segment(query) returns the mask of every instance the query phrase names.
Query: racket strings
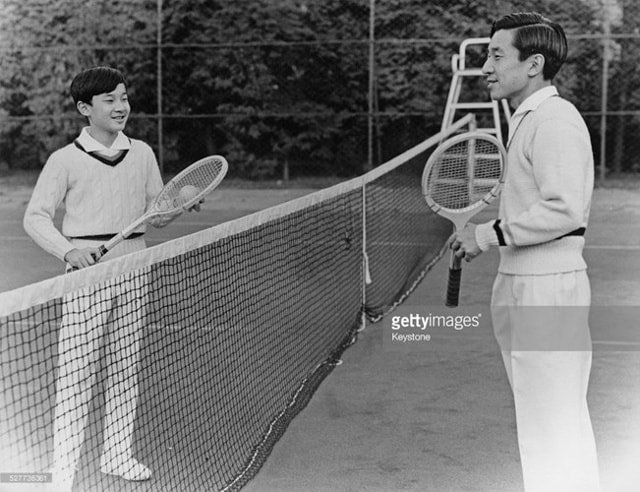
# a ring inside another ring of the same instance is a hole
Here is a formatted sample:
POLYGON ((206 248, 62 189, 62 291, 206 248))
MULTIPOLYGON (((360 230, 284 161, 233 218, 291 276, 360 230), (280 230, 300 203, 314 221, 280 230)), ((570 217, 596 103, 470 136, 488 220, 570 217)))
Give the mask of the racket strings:
POLYGON ((459 142, 445 149, 439 157, 434 161, 427 179, 427 190, 433 201, 441 207, 453 210, 458 210, 468 208, 481 201, 489 194, 496 193, 501 181, 503 165, 500 151, 494 143, 480 138, 475 138, 459 142))
POLYGON ((156 208, 160 210, 164 210, 180 208, 202 196, 224 176, 226 169, 224 160, 216 157, 212 157, 203 160, 191 166, 167 183, 155 201, 156 208))

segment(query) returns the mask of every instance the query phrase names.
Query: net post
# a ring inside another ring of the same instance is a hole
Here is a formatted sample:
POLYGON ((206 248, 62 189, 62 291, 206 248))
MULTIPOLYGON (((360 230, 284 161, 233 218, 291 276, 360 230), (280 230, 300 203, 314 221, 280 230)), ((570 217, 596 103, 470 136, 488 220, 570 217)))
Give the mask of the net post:
POLYGON ((374 139, 373 129, 374 125, 374 105, 375 65, 375 0, 370 0, 369 5, 369 46, 368 61, 369 65, 368 70, 368 120, 368 148, 367 171, 373 169, 374 151, 373 153, 374 139))
POLYGON ((157 78, 156 83, 157 123, 158 153, 158 161, 161 174, 164 172, 164 161, 163 138, 164 134, 163 123, 163 105, 162 92, 163 88, 162 83, 163 72, 162 61, 162 17, 163 5, 162 0, 157 0, 156 6, 157 14, 157 26, 156 41, 157 45, 156 60, 157 65, 156 68, 157 71, 156 76, 157 78))

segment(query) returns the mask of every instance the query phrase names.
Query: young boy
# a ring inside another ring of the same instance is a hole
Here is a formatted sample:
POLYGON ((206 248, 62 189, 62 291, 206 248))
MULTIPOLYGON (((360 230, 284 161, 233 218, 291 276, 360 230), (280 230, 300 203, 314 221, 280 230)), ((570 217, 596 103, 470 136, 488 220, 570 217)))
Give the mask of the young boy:
POLYGON ((493 24, 487 60, 483 67, 491 97, 496 100, 507 99, 515 111, 509 124, 508 171, 502 195, 498 220, 476 225, 471 224, 452 236, 450 243, 458 256, 470 260, 493 245, 500 248, 500 263, 492 294, 492 315, 495 333, 500 345, 507 374, 514 398, 519 448, 526 492, 595 492, 599 490, 597 453, 587 402, 587 392, 592 356, 587 312, 590 304, 590 286, 583 257, 584 233, 588 222, 594 178, 592 149, 588 129, 576 108, 559 95, 551 82, 567 57, 567 39, 561 26, 536 13, 516 13, 501 18, 493 24))
MULTIPOLYGON (((72 81, 71 94, 78 110, 89 122, 74 142, 54 152, 44 166, 24 216, 24 228, 40 247, 65 262, 68 270, 87 267, 95 263, 93 256, 100 245, 143 214, 163 185, 157 162, 151 148, 142 141, 128 138, 123 132, 130 113, 126 82, 120 71, 107 67, 96 67, 81 72, 72 81), (65 209, 61 232, 52 223, 56 210, 64 201, 65 209)), ((92 389, 96 378, 98 353, 104 338, 107 376, 105 386, 104 447, 100 462, 101 472, 133 480, 148 480, 152 472, 132 456, 131 445, 137 398, 137 361, 147 287, 144 279, 127 277, 110 283, 99 291, 90 289, 66 296, 63 303, 63 315, 58 344, 58 368, 54 425, 54 451, 53 474, 58 490, 70 490, 84 437, 92 389)), ((142 233, 144 227, 107 253, 101 261, 146 248, 142 233)), ((161 228, 177 215, 151 223, 161 228)))

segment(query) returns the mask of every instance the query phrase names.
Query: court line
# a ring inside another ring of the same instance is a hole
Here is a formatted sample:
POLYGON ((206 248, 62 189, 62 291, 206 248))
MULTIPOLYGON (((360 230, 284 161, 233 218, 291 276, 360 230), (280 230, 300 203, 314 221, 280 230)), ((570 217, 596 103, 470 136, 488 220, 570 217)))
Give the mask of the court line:
MULTIPOLYGON (((589 250, 597 250, 628 251, 640 251, 640 245, 599 245, 587 244, 584 249, 589 250)), ((384 246, 395 246, 416 247, 425 246, 428 244, 420 243, 414 243, 387 241, 380 241, 378 242, 370 242, 369 245, 384 246)), ((24 236, 4 236, 0 238, 0 244, 4 241, 10 242, 13 241, 27 241, 32 242, 31 238, 24 236)), ((159 237, 155 236, 151 236, 148 238, 157 241, 167 241, 175 238, 172 236, 163 236, 159 237)), ((207 225, 206 224, 193 222, 194 223, 184 223, 183 221, 182 225, 197 226, 207 225)))
MULTIPOLYGON (((4 236, 0 237, 0 243, 3 241, 27 241, 34 242, 31 238, 25 235, 26 236, 4 236)), ((188 223, 182 222, 180 226, 200 226, 205 228, 214 226, 210 223, 197 223, 199 222, 188 223)), ((161 238, 167 240, 174 239, 174 235, 161 238)))
POLYGON ((610 250, 631 251, 640 251, 640 245, 599 245, 587 244, 584 249, 605 250, 610 250))
MULTIPOLYGON (((231 327, 223 324, 219 325, 191 325, 187 323, 183 324, 168 324, 149 323, 144 326, 149 331, 171 332, 180 333, 215 332, 223 333, 231 330, 231 327)), ((640 351, 640 343, 631 341, 624 341, 598 340, 594 339, 591 343, 595 346, 614 347, 619 347, 626 350, 635 350, 640 351)), ((9 322, 8 324, 15 326, 17 325, 24 329, 29 329, 37 326, 41 326, 41 323, 37 323, 19 320, 21 321, 9 322)), ((45 324, 52 330, 57 330, 58 324, 50 321, 45 324)), ((438 335, 439 339, 447 337, 441 333, 438 335)))
POLYGON ((634 342, 628 342, 622 341, 618 342, 614 341, 592 340, 592 344, 595 345, 609 346, 616 347, 614 346, 623 347, 636 347, 640 352, 640 343, 634 342))

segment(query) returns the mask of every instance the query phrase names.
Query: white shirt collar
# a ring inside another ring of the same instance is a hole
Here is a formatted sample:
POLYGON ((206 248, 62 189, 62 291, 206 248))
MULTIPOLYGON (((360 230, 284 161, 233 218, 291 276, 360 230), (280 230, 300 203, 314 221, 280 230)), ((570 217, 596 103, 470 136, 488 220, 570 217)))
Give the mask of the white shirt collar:
POLYGON ((129 150, 131 146, 129 138, 122 132, 119 132, 111 146, 107 147, 90 136, 88 132, 88 127, 84 127, 76 141, 88 152, 98 152, 109 155, 112 155, 123 150, 129 150))
POLYGON ((518 107, 513 116, 519 115, 518 114, 536 110, 542 102, 551 97, 559 95, 556 86, 551 85, 538 90, 526 98, 518 107))
POLYGON ((550 85, 538 90, 529 96, 521 103, 513 114, 509 123, 509 140, 510 142, 520 123, 526 114, 531 111, 535 111, 545 100, 558 95, 557 87, 550 85))

